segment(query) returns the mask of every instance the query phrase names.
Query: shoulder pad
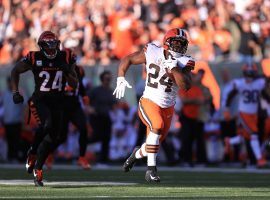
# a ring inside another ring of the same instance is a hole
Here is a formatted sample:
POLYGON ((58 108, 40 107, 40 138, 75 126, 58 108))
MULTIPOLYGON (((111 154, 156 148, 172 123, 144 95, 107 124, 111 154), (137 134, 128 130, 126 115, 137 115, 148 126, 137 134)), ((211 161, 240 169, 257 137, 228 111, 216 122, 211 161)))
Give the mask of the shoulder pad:
POLYGON ((182 68, 189 67, 194 68, 195 66, 195 59, 190 56, 183 55, 185 56, 181 56, 180 58, 177 58, 178 66, 180 66, 182 68))
POLYGON ((31 65, 34 65, 35 63, 37 51, 29 51, 26 56, 23 57, 22 60, 24 62, 31 65))

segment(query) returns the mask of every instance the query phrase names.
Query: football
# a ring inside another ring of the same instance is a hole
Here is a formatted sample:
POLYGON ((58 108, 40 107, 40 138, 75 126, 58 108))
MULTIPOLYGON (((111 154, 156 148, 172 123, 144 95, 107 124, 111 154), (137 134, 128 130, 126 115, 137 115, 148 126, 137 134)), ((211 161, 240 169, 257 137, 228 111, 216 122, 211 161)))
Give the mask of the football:
POLYGON ((165 71, 166 69, 166 73, 169 78, 175 83, 175 79, 172 72, 170 72, 172 71, 166 68, 165 71))

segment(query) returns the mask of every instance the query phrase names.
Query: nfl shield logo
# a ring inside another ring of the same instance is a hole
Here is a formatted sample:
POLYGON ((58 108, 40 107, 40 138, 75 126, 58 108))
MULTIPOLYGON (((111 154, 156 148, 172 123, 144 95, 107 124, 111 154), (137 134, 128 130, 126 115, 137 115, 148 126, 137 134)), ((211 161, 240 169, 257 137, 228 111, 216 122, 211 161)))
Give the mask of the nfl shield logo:
POLYGON ((37 66, 42 66, 42 61, 41 60, 37 60, 36 63, 37 66))

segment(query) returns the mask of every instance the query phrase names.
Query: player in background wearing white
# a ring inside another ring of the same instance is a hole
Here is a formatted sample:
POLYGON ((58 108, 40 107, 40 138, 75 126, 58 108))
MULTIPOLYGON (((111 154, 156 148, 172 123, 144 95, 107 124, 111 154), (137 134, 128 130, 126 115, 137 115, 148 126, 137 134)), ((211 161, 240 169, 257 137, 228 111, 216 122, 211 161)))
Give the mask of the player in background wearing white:
POLYGON ((191 80, 191 70, 194 70, 195 63, 194 59, 185 55, 188 45, 187 33, 182 29, 175 28, 170 30, 165 34, 163 42, 163 47, 159 47, 151 43, 147 44, 143 50, 134 53, 127 56, 122 59, 118 70, 117 86, 113 94, 119 99, 123 97, 125 92, 126 87, 132 88, 129 83, 125 80, 125 75, 130 65, 146 64, 146 70, 147 74, 144 93, 139 102, 139 106, 138 113, 140 118, 147 127, 147 135, 145 143, 143 143, 141 147, 136 147, 131 155, 124 164, 123 168, 125 172, 129 172, 137 160, 147 156, 147 162, 148 168, 146 172, 145 179, 149 182, 160 182, 160 178, 157 174, 156 159, 160 144, 165 138, 169 130, 173 114, 178 88, 187 90, 190 88, 191 80))
POLYGON ((263 121, 264 126, 263 131, 264 129, 263 138, 263 143, 262 150, 265 154, 265 150, 267 150, 269 155, 270 149, 270 77, 267 77, 266 81, 266 85, 261 94, 262 97, 260 103, 262 111, 263 118, 264 122, 263 121))
POLYGON ((245 139, 249 141, 253 153, 257 161, 257 167, 263 167, 266 165, 266 161, 262 155, 258 134, 258 110, 260 98, 261 91, 265 88, 265 78, 258 76, 257 70, 257 66, 255 64, 243 65, 243 78, 235 79, 231 82, 229 91, 227 96, 226 96, 222 106, 225 111, 224 115, 229 116, 228 108, 233 98, 236 94, 239 94, 238 117, 237 121, 238 127, 238 135, 231 138, 225 138, 225 153, 229 151, 230 146, 242 143, 243 139, 245 139))

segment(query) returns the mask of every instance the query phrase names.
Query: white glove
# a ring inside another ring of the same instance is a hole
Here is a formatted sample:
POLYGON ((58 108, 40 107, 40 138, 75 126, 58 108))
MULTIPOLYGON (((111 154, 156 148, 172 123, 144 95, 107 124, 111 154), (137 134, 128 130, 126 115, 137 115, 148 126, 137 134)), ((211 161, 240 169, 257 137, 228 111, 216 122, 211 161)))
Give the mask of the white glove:
POLYGON ((113 93, 113 95, 116 95, 116 98, 121 99, 123 96, 124 98, 124 95, 126 87, 131 88, 133 87, 126 81, 124 77, 118 77, 117 80, 117 85, 113 93))
POLYGON ((171 70, 176 67, 177 67, 177 59, 172 57, 170 54, 168 57, 168 59, 163 60, 162 64, 165 69, 167 69, 171 70))

